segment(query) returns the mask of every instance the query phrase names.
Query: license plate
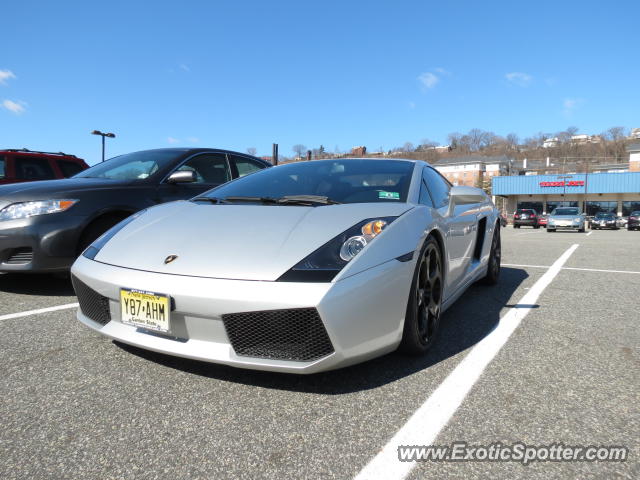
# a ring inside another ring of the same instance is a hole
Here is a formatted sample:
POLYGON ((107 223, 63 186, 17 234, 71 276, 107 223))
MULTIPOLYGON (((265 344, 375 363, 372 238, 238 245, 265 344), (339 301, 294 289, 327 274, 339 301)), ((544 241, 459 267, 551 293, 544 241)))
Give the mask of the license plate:
POLYGON ((170 314, 170 298, 166 295, 140 290, 120 288, 121 319, 122 323, 161 332, 168 332, 170 328, 169 318, 170 314))

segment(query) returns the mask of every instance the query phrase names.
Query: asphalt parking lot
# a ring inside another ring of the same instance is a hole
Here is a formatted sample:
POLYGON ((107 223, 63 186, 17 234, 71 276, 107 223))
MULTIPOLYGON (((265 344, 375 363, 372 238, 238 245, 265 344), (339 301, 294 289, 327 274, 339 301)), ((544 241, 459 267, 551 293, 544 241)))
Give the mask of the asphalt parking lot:
POLYGON ((0 275, 0 355, 4 366, 0 386, 0 477, 4 479, 45 478, 59 479, 248 478, 351 478, 355 477, 414 478, 640 478, 640 331, 640 232, 610 231, 547 233, 541 230, 503 228, 503 272, 498 287, 474 286, 444 315, 438 342, 424 359, 392 354, 351 368, 309 376, 296 376, 241 370, 169 357, 111 342, 76 322, 71 283, 57 277, 0 275), (507 443, 628 446, 631 451, 627 462, 539 462, 526 466, 516 463, 478 462, 418 462, 397 473, 398 460, 384 456, 384 446, 394 451, 393 436, 411 424, 420 439, 424 428, 440 423, 431 443, 444 444, 460 441, 475 444, 507 443), (443 408, 423 409, 425 426, 411 416, 442 391, 467 356, 478 353, 479 343, 524 311, 518 325, 472 381, 449 417, 441 417, 443 408))

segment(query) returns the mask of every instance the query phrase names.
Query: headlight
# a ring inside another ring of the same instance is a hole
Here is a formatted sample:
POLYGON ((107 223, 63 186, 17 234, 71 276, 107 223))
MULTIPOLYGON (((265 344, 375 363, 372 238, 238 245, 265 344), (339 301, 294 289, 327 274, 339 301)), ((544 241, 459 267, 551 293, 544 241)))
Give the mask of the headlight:
POLYGON ((95 240, 90 246, 86 248, 82 255, 86 258, 93 260, 99 252, 110 239, 123 228, 144 213, 146 209, 138 212, 126 218, 108 230, 95 240))
POLYGON ((4 208, 0 212, 0 221, 5 220, 11 220, 46 214, 62 212, 67 210, 79 201, 78 200, 72 199, 61 199, 59 200, 49 200, 31 201, 11 204, 4 208))
POLYGON ((580 222, 582 220, 579 216, 578 218, 575 218, 574 221, 576 222, 580 222))
POLYGON ((369 243, 398 217, 382 217, 374 219, 367 219, 357 224, 335 237, 312 253, 280 277, 277 281, 304 282, 330 282, 344 267, 351 260, 369 243))

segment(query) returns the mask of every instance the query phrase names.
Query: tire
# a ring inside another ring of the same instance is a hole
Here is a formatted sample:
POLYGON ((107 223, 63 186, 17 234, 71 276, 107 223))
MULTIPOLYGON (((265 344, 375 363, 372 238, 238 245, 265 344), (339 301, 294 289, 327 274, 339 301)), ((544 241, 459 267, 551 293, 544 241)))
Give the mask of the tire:
POLYGON ((429 236, 426 241, 419 255, 414 274, 407 306, 402 339, 399 347, 400 351, 412 355, 422 355, 432 346, 438 330, 442 304, 443 282, 443 269, 442 254, 435 238, 429 236))
POLYGON ((547 233, 551 233, 557 231, 554 229, 547 228, 547 233))
POLYGON ((486 285, 495 285, 498 283, 501 269, 501 243, 500 230, 497 225, 496 226, 492 240, 491 249, 488 264, 488 268, 486 276, 482 278, 481 282, 486 285))
POLYGON ((585 228, 584 227, 579 229, 578 230, 579 233, 583 233, 585 232, 585 228))
POLYGON ((534 226, 534 229, 539 229, 540 227, 541 226, 538 225, 534 226))
POLYGON ((516 229, 521 227, 519 225, 515 225, 514 223, 514 228, 516 229))
POLYGON ((116 215, 99 218, 94 221, 85 229, 80 238, 77 249, 77 254, 78 256, 101 235, 128 216, 126 215, 117 216, 116 215))

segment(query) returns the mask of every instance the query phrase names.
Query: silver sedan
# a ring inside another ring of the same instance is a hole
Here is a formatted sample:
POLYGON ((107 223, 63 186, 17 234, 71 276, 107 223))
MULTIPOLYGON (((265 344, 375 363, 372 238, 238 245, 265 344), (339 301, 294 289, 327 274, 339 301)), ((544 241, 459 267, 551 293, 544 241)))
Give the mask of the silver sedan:
POLYGON ((412 354, 424 354, 435 341, 441 314, 477 280, 495 285, 500 273, 500 215, 488 196, 481 189, 453 186, 427 163, 407 160, 341 159, 294 163, 260 171, 228 183, 190 200, 160 205, 141 212, 123 221, 87 248, 72 268, 72 280, 81 306, 76 316, 82 323, 107 337, 146 349, 177 356, 247 368, 298 373, 311 373, 346 366, 399 349, 412 354))

